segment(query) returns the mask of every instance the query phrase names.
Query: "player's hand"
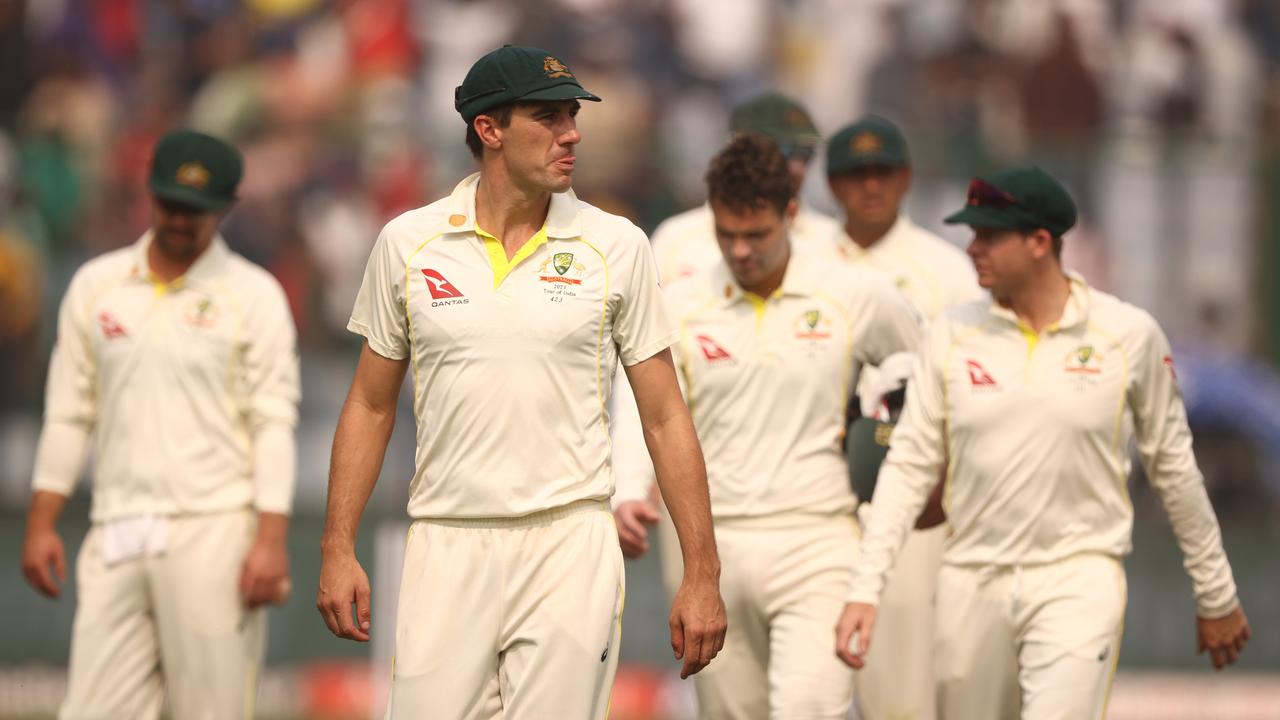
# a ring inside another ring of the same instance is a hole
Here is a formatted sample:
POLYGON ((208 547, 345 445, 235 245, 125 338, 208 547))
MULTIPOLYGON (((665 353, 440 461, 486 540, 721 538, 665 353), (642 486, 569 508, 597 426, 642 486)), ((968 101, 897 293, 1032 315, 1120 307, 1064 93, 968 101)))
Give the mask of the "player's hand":
POLYGON ((725 606, 720 594, 717 580, 691 580, 687 574, 675 596, 669 621, 672 648, 676 659, 684 661, 680 677, 684 679, 696 673, 708 665, 723 647, 727 626, 725 606))
POLYGON ((58 598, 61 593, 61 585, 66 583, 66 566, 64 545, 56 530, 51 527, 35 528, 29 527, 24 540, 21 559, 21 564, 24 576, 36 591, 49 598, 58 598))
POLYGON ((634 500, 621 503, 614 511, 615 518, 621 549, 625 557, 634 559, 642 556, 649 550, 648 529, 659 521, 659 513, 652 503, 644 500, 634 500))
POLYGON ((865 666, 865 656, 869 649, 873 627, 875 623, 877 611, 875 606, 863 603, 852 602, 847 603, 836 626, 836 654, 845 664, 858 671, 865 666), (856 635, 857 642, 856 650, 851 649, 851 644, 856 635))
POLYGON ((1198 654, 1202 654, 1207 650, 1215 670, 1220 670, 1229 665, 1234 664, 1250 637, 1251 631, 1242 607, 1238 607, 1225 617, 1213 619, 1197 617, 1198 654))
POLYGON ((371 623, 371 592, 368 577, 351 550, 337 553, 323 555, 320 579, 316 605, 330 631, 339 637, 362 642, 368 642, 371 623))
POLYGON ((284 542, 259 538, 250 549, 243 563, 239 586, 242 601, 246 608, 253 609, 265 604, 283 604, 289 594, 291 587, 288 568, 288 557, 284 542))

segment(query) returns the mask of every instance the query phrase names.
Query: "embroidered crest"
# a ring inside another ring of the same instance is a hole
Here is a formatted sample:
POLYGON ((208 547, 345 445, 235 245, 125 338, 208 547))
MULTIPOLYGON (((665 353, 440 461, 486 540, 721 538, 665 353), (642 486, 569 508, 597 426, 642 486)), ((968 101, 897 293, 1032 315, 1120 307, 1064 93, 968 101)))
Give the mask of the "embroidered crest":
POLYGON ((547 56, 544 60, 544 71, 548 79, 563 78, 574 78, 574 76, 562 62, 552 56, 547 56))

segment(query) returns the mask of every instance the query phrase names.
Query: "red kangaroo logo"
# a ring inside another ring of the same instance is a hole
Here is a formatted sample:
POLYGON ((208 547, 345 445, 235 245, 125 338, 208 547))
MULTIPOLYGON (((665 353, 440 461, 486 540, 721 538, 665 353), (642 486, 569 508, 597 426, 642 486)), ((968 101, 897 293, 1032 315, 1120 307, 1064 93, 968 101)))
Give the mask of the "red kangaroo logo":
POLYGON ((463 293, 459 290, 443 276, 437 271, 433 269, 423 269, 422 272, 426 279, 429 291, 433 299, 440 300, 440 299, 459 298, 465 297, 463 293))

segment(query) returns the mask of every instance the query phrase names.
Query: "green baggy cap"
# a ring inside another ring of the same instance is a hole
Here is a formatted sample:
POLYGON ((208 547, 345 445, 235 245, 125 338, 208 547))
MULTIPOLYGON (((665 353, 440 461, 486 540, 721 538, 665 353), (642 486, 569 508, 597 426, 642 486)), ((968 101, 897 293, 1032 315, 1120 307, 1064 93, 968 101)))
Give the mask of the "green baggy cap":
POLYGON ((944 223, 1003 229, 1032 230, 1042 227, 1055 237, 1060 237, 1076 223, 1077 208, 1066 189, 1057 181, 1038 167, 1030 166, 1005 170, 983 177, 974 177, 970 184, 965 207, 945 218, 944 223))
POLYGON ((908 167, 910 163, 906 140, 898 128, 891 122, 879 116, 867 115, 836 133, 827 144, 826 171, 829 176, 837 175, 868 166, 908 167))
POLYGON ((524 101, 586 100, 598 102, 602 99, 583 88, 569 68, 547 51, 532 47, 506 45, 480 58, 469 70, 461 85, 455 89, 455 108, 467 123, 484 112, 517 100, 524 101))
POLYGON ((170 132, 159 141, 154 151, 148 185, 152 194, 161 199, 207 211, 219 210, 236 200, 235 192, 243 172, 243 163, 240 152, 226 141, 198 132, 184 129, 170 132))
POLYGON ((755 97, 735 107, 730 115, 730 131, 735 134, 753 132, 765 135, 780 145, 803 145, 811 147, 819 143, 820 135, 810 115, 799 102, 775 92, 770 92, 755 97))

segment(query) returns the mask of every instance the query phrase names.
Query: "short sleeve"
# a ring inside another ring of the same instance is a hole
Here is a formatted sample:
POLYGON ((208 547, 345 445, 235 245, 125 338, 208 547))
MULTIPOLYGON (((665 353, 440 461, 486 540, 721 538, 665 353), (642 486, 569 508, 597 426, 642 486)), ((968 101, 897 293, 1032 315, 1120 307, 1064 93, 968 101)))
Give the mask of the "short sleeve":
POLYGON ((365 337, 372 349, 380 355, 393 360, 406 359, 409 354, 409 343, 405 305, 405 263, 396 250, 387 227, 383 229, 371 253, 347 330, 365 337))
POLYGON ((636 229, 632 237, 626 238, 618 267, 614 272, 621 284, 619 298, 611 333, 624 365, 631 366, 649 358, 672 345, 676 341, 677 332, 669 317, 663 298, 653 253, 643 233, 636 229))

